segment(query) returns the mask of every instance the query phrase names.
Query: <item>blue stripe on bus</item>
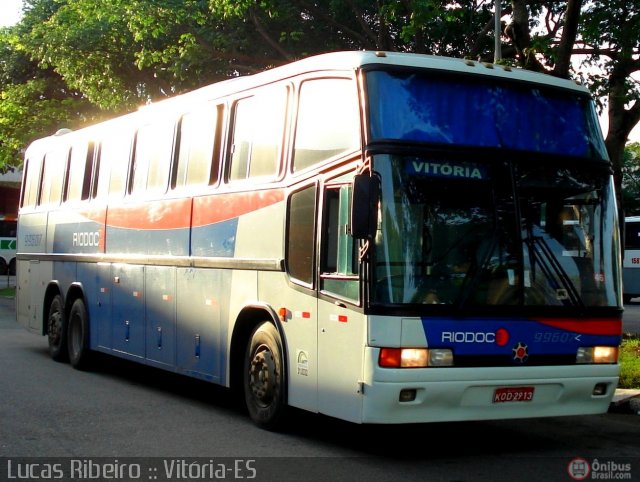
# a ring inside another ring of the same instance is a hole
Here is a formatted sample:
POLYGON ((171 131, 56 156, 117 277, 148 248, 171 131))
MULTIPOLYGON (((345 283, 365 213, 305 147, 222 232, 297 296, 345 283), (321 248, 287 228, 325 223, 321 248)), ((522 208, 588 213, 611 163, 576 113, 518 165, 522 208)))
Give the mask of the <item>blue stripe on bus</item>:
MULTIPOLYGON (((451 348, 455 355, 511 355, 514 348, 520 344, 527 345, 528 355, 550 355, 575 354, 578 347, 599 345, 618 346, 621 341, 621 335, 580 333, 569 329, 563 329, 545 324, 543 318, 539 321, 532 319, 481 319, 423 318, 422 322, 429 347, 451 348)), ((610 323, 619 323, 616 319, 610 323)))

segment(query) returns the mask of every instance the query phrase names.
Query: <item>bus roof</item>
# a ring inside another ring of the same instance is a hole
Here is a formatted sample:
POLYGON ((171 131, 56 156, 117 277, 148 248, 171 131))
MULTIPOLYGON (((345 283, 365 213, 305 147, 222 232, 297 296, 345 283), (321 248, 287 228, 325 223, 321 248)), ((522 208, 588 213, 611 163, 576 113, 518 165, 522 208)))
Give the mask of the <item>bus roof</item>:
MULTIPOLYGON (((92 130, 97 126, 105 126, 113 122, 126 122, 126 117, 136 117, 142 113, 151 115, 166 108, 170 109, 178 103, 196 105, 201 102, 233 94, 305 73, 324 71, 351 71, 370 66, 389 66, 412 67, 443 72, 455 72, 494 78, 532 83, 576 91, 589 96, 589 91, 584 87, 572 81, 523 69, 464 59, 421 54, 379 51, 339 51, 312 56, 258 73, 226 80, 212 84, 169 98, 141 106, 138 110, 94 125, 89 125, 75 132, 92 130)), ((64 137, 66 132, 61 131, 46 138, 48 144, 57 137, 64 137)), ((39 144, 37 139, 33 144, 39 144)))
POLYGON ((379 51, 340 51, 312 56, 271 70, 266 72, 284 71, 291 69, 296 72, 300 71, 357 69, 369 65, 381 65, 413 67, 437 70, 458 72, 523 81, 576 90, 585 93, 589 92, 586 88, 572 81, 515 67, 508 66, 457 58, 422 54, 379 51))
POLYGON ((496 78, 522 81, 577 91, 586 94, 590 94, 587 89, 573 81, 518 68, 464 59, 421 54, 379 51, 339 51, 312 56, 261 72, 256 74, 239 77, 207 86, 184 95, 197 95, 201 91, 206 91, 213 88, 220 88, 225 91, 239 91, 308 72, 321 71, 342 71, 355 70, 368 66, 379 65, 422 68, 445 72, 457 72, 496 78))

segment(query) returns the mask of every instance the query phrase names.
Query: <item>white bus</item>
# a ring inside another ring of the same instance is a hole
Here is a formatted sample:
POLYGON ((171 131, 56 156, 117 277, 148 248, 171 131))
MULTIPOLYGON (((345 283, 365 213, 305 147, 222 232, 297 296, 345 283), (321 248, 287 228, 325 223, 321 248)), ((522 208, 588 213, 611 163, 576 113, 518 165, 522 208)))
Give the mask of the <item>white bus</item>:
POLYGON ((30 330, 48 337, 51 357, 84 369, 96 351, 199 378, 243 392, 251 419, 264 428, 277 428, 290 406, 358 423, 404 423, 593 414, 606 412, 618 382, 622 308, 620 245, 611 167, 588 91, 572 82, 517 69, 465 60, 386 52, 337 52, 309 58, 273 70, 208 86, 91 127, 35 141, 26 152, 19 218, 17 317, 30 330), (582 234, 567 237, 567 227, 582 234))
POLYGON ((623 297, 625 303, 629 303, 632 298, 640 297, 640 216, 629 216, 625 218, 624 234, 625 233, 623 268, 623 297))

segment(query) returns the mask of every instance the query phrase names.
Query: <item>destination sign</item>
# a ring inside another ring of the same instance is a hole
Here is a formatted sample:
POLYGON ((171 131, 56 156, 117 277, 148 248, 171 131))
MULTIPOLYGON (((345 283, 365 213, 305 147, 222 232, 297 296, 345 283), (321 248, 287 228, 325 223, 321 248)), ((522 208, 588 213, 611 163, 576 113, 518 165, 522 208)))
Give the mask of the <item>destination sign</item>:
POLYGON ((414 175, 418 175, 430 177, 466 179, 471 180, 484 180, 488 178, 486 167, 475 163, 460 162, 413 160, 406 165, 407 173, 414 175))

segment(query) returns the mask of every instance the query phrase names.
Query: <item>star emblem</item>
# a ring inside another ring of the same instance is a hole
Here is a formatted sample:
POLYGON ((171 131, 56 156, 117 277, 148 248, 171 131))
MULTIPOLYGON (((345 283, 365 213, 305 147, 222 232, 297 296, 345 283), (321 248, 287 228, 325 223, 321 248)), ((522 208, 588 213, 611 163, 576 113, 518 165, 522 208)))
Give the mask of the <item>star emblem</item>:
POLYGON ((519 343, 512 349, 513 359, 515 362, 524 363, 528 358, 529 354, 527 345, 521 342, 517 342, 519 343))

